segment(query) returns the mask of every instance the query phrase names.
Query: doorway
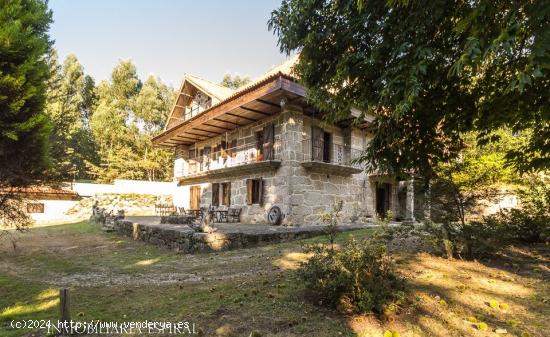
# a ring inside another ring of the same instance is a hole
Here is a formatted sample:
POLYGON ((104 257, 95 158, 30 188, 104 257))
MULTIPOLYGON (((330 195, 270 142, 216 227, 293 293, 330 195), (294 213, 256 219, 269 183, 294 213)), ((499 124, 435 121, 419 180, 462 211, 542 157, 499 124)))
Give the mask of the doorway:
POLYGON ((200 186, 191 186, 190 189, 190 209, 194 209, 195 210, 200 208, 200 194, 201 190, 200 186))
POLYGON ((387 183, 376 183, 376 211, 377 215, 382 217, 386 217, 388 210, 390 210, 391 202, 391 184, 387 183))

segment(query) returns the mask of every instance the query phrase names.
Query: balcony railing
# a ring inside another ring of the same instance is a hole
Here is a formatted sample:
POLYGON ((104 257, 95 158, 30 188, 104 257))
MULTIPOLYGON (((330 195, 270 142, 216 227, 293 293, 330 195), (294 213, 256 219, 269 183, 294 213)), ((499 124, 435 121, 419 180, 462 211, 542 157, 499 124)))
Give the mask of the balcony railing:
POLYGON ((187 170, 184 167, 176 171, 176 175, 180 177, 197 174, 210 171, 240 166, 254 163, 277 160, 280 160, 282 141, 276 137, 271 147, 268 142, 259 148, 256 143, 250 143, 239 146, 192 157, 186 160, 188 161, 187 170))
POLYGON ((359 169, 363 169, 363 164, 356 161, 361 155, 363 151, 351 147, 321 140, 304 139, 302 143, 304 158, 304 162, 319 162, 336 165, 351 167, 359 169))
POLYGON ((205 110, 205 108, 198 106, 189 106, 184 108, 183 117, 184 121, 188 120, 195 116, 199 114, 203 111, 205 110))

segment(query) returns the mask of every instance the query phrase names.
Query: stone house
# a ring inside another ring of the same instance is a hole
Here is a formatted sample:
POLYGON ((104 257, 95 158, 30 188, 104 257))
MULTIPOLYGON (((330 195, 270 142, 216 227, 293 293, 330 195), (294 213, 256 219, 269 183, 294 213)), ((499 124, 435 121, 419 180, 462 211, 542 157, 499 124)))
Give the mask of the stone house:
MULTIPOLYGON (((318 222, 319 214, 328 211, 340 200, 344 202, 343 218, 347 221, 387 214, 390 209, 397 218, 413 220, 413 184, 397 181, 392 177, 384 175, 367 175, 360 164, 355 161, 361 154, 370 139, 364 128, 351 126, 351 120, 334 125, 328 125, 322 121, 322 114, 306 101, 307 90, 299 84, 292 72, 292 66, 296 61, 296 57, 268 72, 248 85, 232 90, 192 75, 186 75, 180 88, 164 131, 153 139, 155 146, 175 148, 174 176, 178 183, 178 206, 193 209, 210 205, 224 207, 230 206, 242 208, 241 221, 245 223, 266 223, 266 214, 272 206, 279 206, 284 216, 283 224, 295 225, 318 222)), ((351 114, 358 117, 358 110, 351 114)))

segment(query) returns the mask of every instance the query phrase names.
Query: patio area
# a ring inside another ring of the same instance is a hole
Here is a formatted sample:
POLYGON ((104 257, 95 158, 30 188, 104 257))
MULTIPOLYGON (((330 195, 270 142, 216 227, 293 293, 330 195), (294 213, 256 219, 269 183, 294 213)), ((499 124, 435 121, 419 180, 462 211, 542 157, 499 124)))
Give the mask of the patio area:
MULTIPOLYGON (((296 227, 272 226, 265 224, 219 223, 214 224, 218 231, 212 233, 205 233, 197 232, 187 225, 165 224, 160 224, 160 217, 156 216, 128 217, 115 223, 114 228, 117 233, 128 237, 171 249, 183 253, 200 253, 252 247, 262 245, 308 238, 323 234, 324 226, 304 226, 296 227)), ((373 227, 373 224, 344 224, 340 226, 340 231, 347 231, 373 227)))

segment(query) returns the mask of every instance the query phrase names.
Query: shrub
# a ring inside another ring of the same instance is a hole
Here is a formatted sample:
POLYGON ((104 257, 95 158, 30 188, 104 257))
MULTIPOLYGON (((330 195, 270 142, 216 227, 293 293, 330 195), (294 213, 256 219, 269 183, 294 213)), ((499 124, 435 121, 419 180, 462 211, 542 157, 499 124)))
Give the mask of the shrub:
POLYGON ((542 242, 546 240, 550 237, 550 215, 542 210, 520 209, 513 209, 502 213, 502 217, 504 224, 507 228, 509 237, 510 236, 518 241, 529 243, 542 242))
POLYGON ((518 191, 521 203, 521 209, 513 209, 502 214, 503 219, 511 236, 513 236, 516 240, 530 243, 546 241, 550 235, 550 177, 542 175, 527 176, 525 187, 518 191))
POLYGON ((322 222, 326 224, 324 231, 328 238, 332 249, 334 245, 334 241, 338 232, 338 226, 340 222, 341 214, 343 207, 343 202, 339 201, 333 207, 331 211, 321 214, 320 218, 322 222))
POLYGON ((505 227, 499 222, 486 217, 485 221, 480 222, 439 224, 429 223, 425 224, 425 229, 432 235, 431 239, 433 244, 436 249, 444 253, 449 258, 457 257, 462 258, 476 258, 490 255, 507 246, 510 242, 506 234, 505 227))
POLYGON ((506 231, 504 234, 510 240, 528 243, 543 242, 550 237, 550 182, 543 176, 529 176, 524 187, 517 192, 521 202, 519 208, 508 210, 504 210, 494 215, 484 218, 484 222, 497 224, 506 231))
POLYGON ((371 312, 378 313, 384 313, 391 308, 394 312, 404 300, 404 295, 402 282, 395 272, 393 259, 387 252, 384 242, 377 239, 369 239, 359 242, 352 239, 344 244, 339 250, 323 246, 308 246, 306 251, 314 254, 309 261, 303 264, 298 272, 300 277, 304 282, 309 291, 324 303, 338 308, 343 311, 361 313, 371 312))

